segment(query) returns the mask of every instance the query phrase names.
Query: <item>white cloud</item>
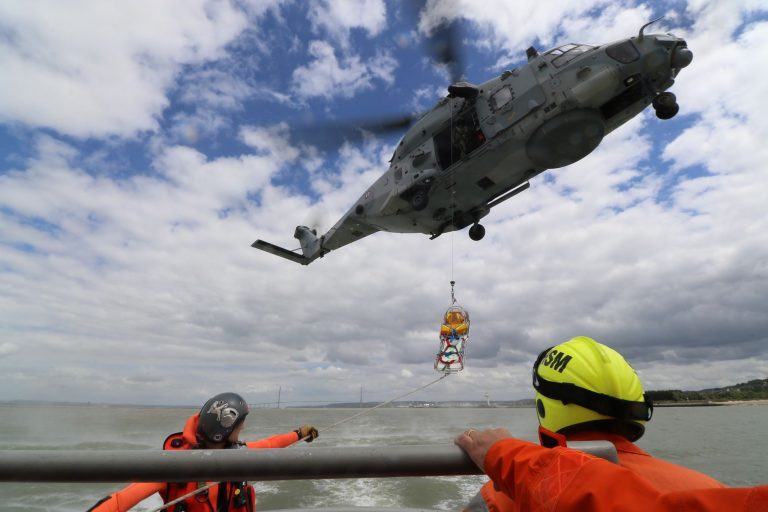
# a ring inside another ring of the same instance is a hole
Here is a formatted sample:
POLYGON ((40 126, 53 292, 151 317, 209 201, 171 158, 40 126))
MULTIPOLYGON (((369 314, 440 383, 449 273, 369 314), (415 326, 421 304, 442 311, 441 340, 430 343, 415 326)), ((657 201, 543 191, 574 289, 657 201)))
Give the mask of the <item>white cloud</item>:
MULTIPOLYGON (((747 329, 760 325, 757 312, 737 297, 764 289, 763 283, 741 282, 729 305, 723 302, 721 274, 755 276, 741 255, 718 249, 722 234, 704 226, 689 233, 690 218, 652 203, 653 189, 631 191, 643 202, 620 215, 603 215, 604 208, 626 201, 616 187, 636 174, 614 170, 618 161, 637 162, 650 150, 636 134, 640 121, 615 134, 585 163, 554 172, 551 184, 535 179, 532 190, 494 212, 487 223, 489 236, 482 246, 466 240, 464 232, 429 241, 424 237, 378 234, 303 268, 246 247, 256 235, 288 237, 309 202, 269 186, 261 176, 222 184, 228 174, 254 168, 257 160, 208 160, 188 148, 169 148, 154 164, 170 182, 145 178, 118 187, 91 181, 65 164, 70 149, 50 142, 45 164, 31 163, 31 169, 59 167, 54 173, 27 176, 40 181, 25 186, 42 193, 49 211, 38 208, 29 213, 52 220, 65 216, 85 222, 88 211, 113 220, 97 231, 77 231, 77 221, 40 246, 56 257, 27 256, 17 271, 27 278, 15 287, 23 300, 4 303, 2 309, 14 318, 46 318, 58 333, 23 340, 32 347, 43 346, 72 371, 50 375, 38 371, 37 378, 107 389, 112 396, 142 396, 135 384, 152 389, 156 400, 169 401, 205 363, 206 384, 197 398, 240 380, 252 383, 254 400, 270 398, 276 384, 290 379, 295 388, 283 397, 314 399, 349 396, 349 382, 368 384, 397 372, 402 381, 387 388, 392 396, 422 384, 437 346, 436 325, 449 297, 450 247, 455 244, 457 297, 474 314, 468 368, 461 392, 474 397, 489 389, 496 398, 510 397, 510 382, 520 384, 514 398, 526 396, 530 358, 542 345, 585 332, 625 350, 644 345, 646 353, 630 352, 630 359, 641 363, 668 344, 703 348, 713 341, 702 335, 738 317, 747 329), (248 190, 261 192, 260 208, 220 220, 213 212, 227 204, 236 204, 248 190), (82 365, 118 358, 125 367, 108 372, 90 372, 82 365), (254 375, 249 361, 265 356, 271 364, 254 375), (703 322, 702 331, 691 338, 684 325, 703 322), (573 200, 564 200, 558 193, 563 185, 574 189, 573 200), (60 191, 61 197, 45 193, 44 182, 60 191), (148 358, 155 362, 151 373, 139 368, 148 358), (721 270, 690 274, 687 267, 721 270), (101 198, 96 204, 79 199, 77 189, 83 197, 101 198), (34 275, 47 275, 46 281, 28 280, 34 275), (165 375, 166 381, 154 383, 152 376, 165 375), (489 274, 483 268, 507 269, 489 274), (107 266, 90 265, 101 258, 107 266), (302 383, 312 381, 311 394, 302 383)), ((328 208, 338 216, 379 172, 375 159, 349 147, 339 176, 314 177, 328 208)), ((267 172, 278 165, 269 156, 282 153, 279 137, 259 146, 267 172)), ((3 184, 4 204, 18 193, 16 174, 3 184)), ((690 388, 698 383, 678 371, 676 387, 690 388)), ((765 250, 755 247, 755 258, 765 257, 765 250)), ((744 245, 735 232, 731 243, 744 245)), ((656 371, 653 382, 666 383, 656 371)), ((26 369, 24 358, 13 363, 26 369)))
MULTIPOLYGON (((482 397, 487 390, 496 400, 529 397, 530 363, 540 349, 579 334, 590 335, 623 351, 651 387, 699 388, 765 376, 767 320, 763 311, 768 287, 768 223, 761 200, 768 195, 764 171, 765 122, 759 114, 764 78, 749 61, 765 52, 763 24, 747 24, 736 40, 729 36, 745 19, 731 11, 721 15, 701 15, 687 40, 696 57, 675 85, 682 116, 668 125, 646 113, 609 135, 597 151, 578 164, 534 178, 531 189, 494 209, 484 222, 489 234, 477 244, 460 232, 429 241, 426 236, 379 233, 302 267, 248 247, 258 237, 294 249, 298 244, 291 237, 295 225, 317 218, 319 223, 334 222, 385 168, 393 149, 377 140, 362 147, 346 146, 332 162, 293 144, 286 125, 237 127, 238 156, 213 156, 158 136, 147 156, 148 168, 134 167, 127 174, 86 171, 87 149, 41 135, 30 157, 0 175, 0 382, 1 398, 72 399, 160 403, 201 402, 219 390, 240 386, 252 402, 273 400, 281 384, 285 400, 357 399, 362 384, 369 400, 387 400, 432 380, 440 317, 450 301, 449 279, 457 280, 457 299, 470 310, 473 320, 465 372, 423 392, 419 398, 482 397), (293 175, 309 183, 310 191, 278 185, 293 175), (686 175, 695 164, 706 169, 703 177, 686 175)), ((345 95, 384 84, 394 61, 375 67, 315 40, 313 62, 294 73, 296 91, 305 97, 345 95)), ((487 10, 508 23, 506 37, 487 13, 477 13, 477 27, 501 41, 498 48, 525 48, 535 29, 583 34, 588 25, 579 14, 598 3, 582 2, 564 15, 549 5, 487 4, 487 10)), ((197 92, 216 115, 226 114, 251 93, 238 81, 209 86, 221 74, 192 74, 204 78, 197 92)), ((600 19, 612 30, 634 32, 647 7, 639 5, 610 21, 604 11, 600 19)), ((60 131, 77 134, 82 121, 74 117, 60 131)))
POLYGON ((158 129, 157 119, 168 104, 167 92, 181 66, 203 62, 223 56, 225 45, 233 40, 246 26, 246 16, 226 0, 181 0, 161 3, 146 1, 117 3, 81 0, 64 4, 53 1, 37 2, 33 5, 22 1, 3 2, 0 6, 0 30, 7 35, 0 40, 0 60, 3 64, 3 72, 0 76, 0 121, 23 123, 32 127, 47 127, 75 137, 131 136, 140 131, 158 129))
POLYGON ((322 97, 328 99, 338 96, 351 97, 358 91, 373 88, 374 78, 389 83, 397 64, 389 55, 381 54, 367 62, 362 62, 359 56, 355 55, 346 56, 339 60, 334 49, 330 44, 319 40, 310 43, 309 51, 313 59, 308 65, 299 67, 293 71, 293 88, 296 94, 302 98, 322 97))
MULTIPOLYGON (((428 33, 443 22, 459 17, 464 18, 480 27, 480 33, 488 35, 488 41, 480 40, 476 44, 502 49, 520 54, 537 39, 547 46, 566 41, 556 41, 554 37, 558 32, 572 26, 578 32, 583 20, 595 20, 585 15, 592 9, 605 6, 610 3, 603 0, 581 0, 564 3, 554 0, 518 3, 512 9, 505 0, 493 0, 484 2, 480 9, 470 0, 460 0, 442 1, 430 0, 421 14, 419 28, 422 33, 428 33)), ((627 6, 627 1, 610 8, 606 12, 622 13, 622 17, 632 18, 631 14, 635 8, 627 6)), ((603 14, 610 28, 618 22, 603 14)), ((603 40, 608 35, 601 30, 599 39, 603 40)), ((631 31, 635 32, 640 26, 633 27, 631 31)), ((589 39, 594 38, 594 31, 591 32, 589 39)))
POLYGON ((7 356, 19 351, 18 346, 12 343, 8 342, 0 343, 0 358, 7 356))
POLYGON ((239 5, 241 5, 248 10, 249 14, 255 17, 259 17, 263 15, 268 11, 272 11, 275 16, 279 16, 279 7, 286 3, 287 0, 240 0, 239 5))
MULTIPOLYGON (((692 32, 685 36, 689 46, 694 51, 694 62, 678 77, 675 89, 680 92, 683 107, 689 107, 701 115, 706 126, 729 120, 741 125, 744 118, 750 126, 758 130, 752 135, 757 137, 768 132, 768 122, 762 114, 762 91, 768 87, 768 73, 754 66, 755 62, 768 58, 768 23, 764 21, 755 21, 745 24, 737 9, 724 9, 724 4, 714 3, 702 12, 696 13, 697 20, 692 32), (728 72, 711 73, 713 69, 724 69, 728 72)), ((712 150, 717 149, 703 145, 700 149, 712 150)), ((744 141, 751 146, 754 141, 744 141)))
POLYGON ((243 80, 229 73, 219 69, 198 70, 188 74, 184 79, 185 83, 179 101, 190 105, 199 106, 214 110, 232 111, 241 109, 243 100, 254 94, 255 90, 243 80))
POLYGON ((383 0, 317 0, 311 4, 308 16, 314 28, 324 30, 343 46, 348 47, 350 31, 357 28, 365 30, 370 37, 378 35, 386 25, 386 6, 383 0))
POLYGON ((261 152, 264 152, 278 156, 285 161, 293 161, 298 155, 298 150, 291 146, 289 138, 290 136, 287 124, 284 123, 270 128, 259 128, 247 126, 240 129, 240 139, 246 144, 261 152))
POLYGON ((179 88, 178 106, 180 110, 172 115, 169 131, 172 141, 178 141, 193 146, 204 140, 211 140, 222 130, 231 126, 233 122, 233 114, 243 110, 245 101, 254 95, 256 89, 243 79, 234 75, 234 71, 212 68, 193 71, 185 75, 179 88))

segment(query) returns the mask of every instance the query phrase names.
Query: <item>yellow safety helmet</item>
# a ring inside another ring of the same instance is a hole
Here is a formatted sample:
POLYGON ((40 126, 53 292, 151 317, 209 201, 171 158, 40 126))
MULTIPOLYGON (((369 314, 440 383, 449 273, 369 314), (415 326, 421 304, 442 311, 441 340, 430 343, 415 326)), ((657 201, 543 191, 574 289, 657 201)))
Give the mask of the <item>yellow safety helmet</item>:
POLYGON ((652 401, 645 398, 641 383, 635 371, 618 352, 588 337, 578 336, 561 344, 545 350, 538 356, 533 368, 533 385, 536 391, 536 407, 540 425, 549 431, 564 434, 587 430, 609 431, 620 434, 633 442, 644 434, 644 424, 651 419, 653 411, 652 401))

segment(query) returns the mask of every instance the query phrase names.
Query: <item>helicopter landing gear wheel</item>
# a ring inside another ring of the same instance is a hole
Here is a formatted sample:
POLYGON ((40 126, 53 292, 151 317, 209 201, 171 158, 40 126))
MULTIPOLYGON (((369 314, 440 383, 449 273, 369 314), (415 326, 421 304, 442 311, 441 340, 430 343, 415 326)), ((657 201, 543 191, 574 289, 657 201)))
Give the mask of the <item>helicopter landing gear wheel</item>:
POLYGON ((469 237, 474 241, 479 241, 484 237, 485 233, 485 227, 478 223, 475 223, 469 230, 469 237))
POLYGON ((679 106, 676 101, 676 97, 673 93, 667 92, 662 92, 653 99, 652 105, 656 112, 658 118, 663 120, 670 119, 676 115, 679 110, 679 106))
POLYGON ((410 198, 410 205, 415 211, 419 211, 423 210, 427 207, 429 200, 427 192, 427 189, 423 187, 419 187, 414 190, 410 198))

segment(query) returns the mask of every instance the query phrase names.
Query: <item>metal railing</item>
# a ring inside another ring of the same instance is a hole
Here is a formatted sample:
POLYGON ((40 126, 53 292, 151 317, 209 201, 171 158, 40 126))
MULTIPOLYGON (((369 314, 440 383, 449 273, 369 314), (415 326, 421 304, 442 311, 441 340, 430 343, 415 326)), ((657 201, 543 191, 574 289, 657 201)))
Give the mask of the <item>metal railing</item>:
MULTIPOLYGON (((453 444, 357 447, 334 447, 278 449, 196 450, 172 451, 112 451, 0 450, 0 481, 27 482, 176 482, 199 481, 256 481, 310 479, 365 478, 467 475, 483 473, 462 450, 453 444)), ((613 461, 617 460, 615 448, 610 442, 593 442, 573 443, 574 448, 613 461)))

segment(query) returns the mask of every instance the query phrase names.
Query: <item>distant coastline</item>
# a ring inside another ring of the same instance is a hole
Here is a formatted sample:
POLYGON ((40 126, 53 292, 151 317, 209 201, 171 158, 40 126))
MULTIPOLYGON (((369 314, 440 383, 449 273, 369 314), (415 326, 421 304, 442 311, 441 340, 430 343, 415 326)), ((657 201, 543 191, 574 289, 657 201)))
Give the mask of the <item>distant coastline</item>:
POLYGON ((768 399, 756 399, 754 400, 739 400, 717 401, 700 401, 695 400, 689 401, 666 401, 654 402, 654 407, 696 407, 719 406, 738 406, 761 405, 768 405, 768 399))
MULTIPOLYGON (((738 405, 768 405, 768 379, 757 379, 731 386, 694 391, 672 390, 647 390, 644 395, 653 401, 655 407, 696 407, 738 405)), ((399 401, 388 403, 386 408, 533 408, 536 402, 532 399, 493 401, 485 400, 423 401, 399 401)), ((152 405, 86 402, 63 402, 39 400, 0 400, 0 405, 78 406, 140 408, 166 408, 197 409, 200 405, 152 405)), ((315 402, 285 402, 281 408, 369 408, 381 406, 381 402, 335 402, 321 403, 315 402)), ((281 402, 250 403, 252 408, 276 408, 281 402)))
POLYGON ((644 395, 653 401, 656 406, 694 406, 747 404, 760 405, 768 403, 768 379, 756 379, 744 383, 718 388, 705 389, 697 391, 669 390, 649 390, 644 395))
POLYGON ((755 400, 750 400, 732 401, 722 402, 722 405, 768 405, 768 399, 757 399, 755 400))
MULTIPOLYGON (((404 409, 469 408, 532 408, 536 405, 533 399, 523 399, 525 400, 491 402, 479 401, 423 402, 419 401, 397 402, 387 404, 384 408, 404 409)), ((151 408, 174 409, 189 409, 196 410, 198 406, 170 405, 114 404, 87 402, 26 401, 22 400, 0 400, 0 406, 85 407, 114 408, 129 408, 144 409, 151 408)), ((768 405, 768 399, 756 399, 752 400, 734 400, 720 401, 698 400, 666 401, 654 402, 654 407, 660 408, 667 407, 695 407, 768 405)), ((283 405, 281 409, 330 408, 351 408, 366 409, 378 406, 380 402, 351 402, 347 403, 331 403, 323 405, 316 404, 298 405, 283 405)), ((276 405, 251 404, 252 409, 275 409, 276 405)))

